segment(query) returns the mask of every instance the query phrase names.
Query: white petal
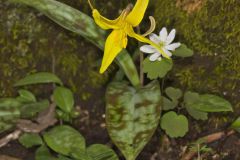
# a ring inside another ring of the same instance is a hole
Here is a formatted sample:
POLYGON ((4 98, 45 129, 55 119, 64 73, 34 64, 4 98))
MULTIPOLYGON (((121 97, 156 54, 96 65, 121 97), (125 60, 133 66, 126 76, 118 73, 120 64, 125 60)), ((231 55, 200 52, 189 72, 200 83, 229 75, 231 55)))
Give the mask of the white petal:
POLYGON ((156 61, 161 55, 161 54, 157 52, 153 54, 149 57, 150 62, 151 61, 156 61))
POLYGON ((159 44, 161 40, 160 37, 155 34, 152 33, 152 35, 151 33, 149 37, 151 41, 158 44, 158 42, 159 44))
POLYGON ((172 42, 173 42, 174 39, 176 34, 176 30, 174 29, 172 30, 171 31, 167 37, 166 41, 166 45, 168 45, 172 42))
POLYGON ((181 43, 175 43, 165 46, 165 49, 173 51, 177 48, 180 47, 181 43))
POLYGON ((162 59, 162 57, 160 57, 156 60, 161 61, 162 59))
POLYGON ((160 38, 161 41, 164 42, 166 41, 168 33, 167 32, 167 31, 166 27, 163 27, 159 34, 160 38))
POLYGON ((163 50, 170 58, 172 55, 172 53, 166 49, 163 49, 163 50))
POLYGON ((144 45, 140 47, 140 50, 145 53, 152 53, 156 52, 156 49, 150 45, 144 45))

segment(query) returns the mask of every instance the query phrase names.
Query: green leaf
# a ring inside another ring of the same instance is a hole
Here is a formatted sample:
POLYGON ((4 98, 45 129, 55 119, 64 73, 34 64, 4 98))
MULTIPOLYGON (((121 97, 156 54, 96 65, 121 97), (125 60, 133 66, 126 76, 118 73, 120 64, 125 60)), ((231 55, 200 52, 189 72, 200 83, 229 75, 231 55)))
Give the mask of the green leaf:
POLYGON ((163 102, 163 110, 166 110, 164 111, 173 109, 178 105, 178 101, 174 100, 176 101, 172 101, 167 98, 163 96, 163 100, 162 98, 163 102))
POLYGON ((14 98, 1 98, 0 101, 0 108, 3 107, 8 107, 19 108, 22 104, 20 101, 14 98))
POLYGON ((239 117, 231 124, 231 128, 237 131, 238 132, 240 132, 240 117, 239 117))
POLYGON ((208 118, 208 113, 201 111, 198 110, 194 108, 194 103, 198 102, 200 99, 200 95, 198 93, 194 92, 187 91, 184 95, 184 101, 185 107, 187 111, 194 119, 199 120, 207 120, 208 118))
POLYGON ((199 101, 200 97, 200 95, 199 94, 195 92, 187 91, 184 95, 184 101, 185 103, 192 104, 199 101))
POLYGON ((19 139, 18 139, 19 141, 24 147, 29 148, 35 146, 44 144, 43 143, 41 138, 38 134, 28 133, 23 133, 25 134, 21 135, 19 139))
POLYGON ((58 155, 58 159, 56 160, 72 160, 74 159, 70 159, 69 157, 62 156, 64 155, 58 155))
MULTIPOLYGON (((98 47, 103 50, 106 38, 106 36, 107 32, 98 27, 92 18, 85 14, 69 6, 54 0, 12 0, 16 2, 25 4, 35 8, 44 14, 52 20, 64 28, 78 34, 82 36, 91 42, 98 47)), ((130 55, 129 54, 126 50, 122 50, 122 52, 116 57, 119 67, 124 71, 126 75, 129 79, 133 86, 137 86, 140 85, 140 82, 137 70, 130 55)))
POLYGON ((0 100, 0 133, 5 131, 13 127, 19 118, 20 116, 20 112, 19 107, 23 104, 17 100, 13 98, 3 98, 1 99, 0 100))
POLYGON ((165 94, 166 92, 167 96, 173 100, 177 100, 181 98, 182 96, 182 91, 180 89, 171 87, 169 87, 165 89, 165 94))
POLYGON ((186 106, 185 106, 187 111, 191 117, 192 116, 194 119, 199 120, 207 120, 208 118, 208 113, 200 111, 196 109, 190 105, 186 104, 186 106))
POLYGON ((148 142, 149 141, 158 125, 160 117, 160 106, 161 98, 160 87, 158 81, 154 81, 144 87, 136 89, 132 87, 128 86, 128 84, 123 82, 114 82, 109 85, 107 90, 106 97, 106 104, 107 102, 106 111, 106 118, 107 128, 110 136, 113 141, 121 151, 127 160, 134 160, 148 142))
POLYGON ((101 144, 95 144, 93 145, 92 145, 87 148, 87 152, 89 156, 90 156, 92 160, 119 160, 118 156, 116 154, 113 150, 106 146, 101 144))
POLYGON ((20 96, 16 98, 18 99, 18 100, 24 103, 27 102, 25 103, 32 102, 36 102, 37 101, 35 95, 31 92, 27 90, 22 89, 18 91, 18 92, 20 96))
POLYGON ((46 146, 42 145, 42 146, 38 148, 35 154, 35 160, 57 160, 57 158, 53 157, 46 146))
POLYGON ((57 126, 52 129, 48 132, 44 134, 44 139, 48 146, 53 150, 58 153, 68 156, 74 151, 77 150, 85 150, 85 140, 83 136, 76 130, 71 127, 66 125, 61 125, 63 126, 57 126))
POLYGON ((56 83, 60 85, 63 85, 62 81, 55 75, 51 73, 45 72, 40 72, 36 73, 29 75, 24 78, 20 80, 16 83, 15 84, 14 86, 22 86, 35 84, 48 83, 56 83))
POLYGON ((226 100, 218 96, 213 95, 209 94, 203 94, 205 95, 200 95, 199 100, 200 101, 195 102, 193 105, 194 108, 200 111, 207 112, 220 112, 229 111, 233 111, 231 104, 226 100))
POLYGON ((188 47, 184 44, 180 44, 182 45, 174 51, 172 52, 174 56, 183 57, 189 57, 193 56, 193 51, 191 49, 187 48, 188 47))
POLYGON ((74 103, 74 99, 72 91, 70 89, 63 87, 57 87, 54 91, 53 95, 54 99, 54 101, 57 105, 58 106, 65 112, 67 113, 71 113, 72 109, 73 111, 74 103))
POLYGON ((183 115, 178 115, 174 112, 173 111, 165 113, 161 119, 161 128, 165 130, 168 135, 173 138, 182 137, 188 132, 188 122, 187 118, 183 115))
POLYGON ((35 116, 40 112, 48 108, 50 104, 48 100, 43 100, 39 102, 37 102, 24 104, 20 107, 21 117, 22 118, 31 118, 35 116))
POLYGON ((171 60, 164 58, 160 61, 155 61, 153 62, 148 59, 150 58, 146 58, 143 63, 143 69, 144 73, 147 73, 147 77, 152 80, 153 79, 157 79, 158 77, 163 78, 172 68, 173 64, 172 60, 171 60))

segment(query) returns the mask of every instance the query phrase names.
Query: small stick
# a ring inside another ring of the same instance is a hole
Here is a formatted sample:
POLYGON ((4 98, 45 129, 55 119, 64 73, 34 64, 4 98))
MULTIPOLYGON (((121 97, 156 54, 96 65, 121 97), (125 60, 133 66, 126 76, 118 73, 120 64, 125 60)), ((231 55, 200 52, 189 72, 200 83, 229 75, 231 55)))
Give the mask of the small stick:
POLYGON ((18 129, 16 130, 15 131, 0 139, 0 148, 4 146, 10 142, 10 141, 18 139, 22 132, 22 131, 18 129))
MULTIPOLYGON (((227 137, 235 133, 234 129, 227 132, 227 133, 223 131, 221 132, 214 133, 207 136, 205 136, 201 138, 199 138, 199 140, 203 139, 205 143, 211 143, 216 141, 224 137, 227 137)), ((188 152, 182 156, 181 160, 190 160, 198 153, 194 151, 190 151, 188 152)))

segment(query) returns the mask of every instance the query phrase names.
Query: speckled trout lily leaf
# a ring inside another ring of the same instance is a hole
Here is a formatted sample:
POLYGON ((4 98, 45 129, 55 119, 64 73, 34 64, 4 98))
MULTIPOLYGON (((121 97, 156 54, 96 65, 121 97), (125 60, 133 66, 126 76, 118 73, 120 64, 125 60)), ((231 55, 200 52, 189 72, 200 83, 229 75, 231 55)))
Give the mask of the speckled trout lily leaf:
MULTIPOLYGON (((80 35, 87 39, 87 40, 91 42, 98 47, 103 50, 106 38, 106 32, 98 27, 95 23, 92 18, 82 12, 62 3, 54 0, 11 0, 12 2, 16 2, 28 5, 35 8, 41 12, 55 22, 64 28, 80 35)), ((126 75, 134 86, 136 86, 140 84, 140 83, 136 68, 130 56, 126 50, 123 50, 116 59, 117 59, 118 64, 123 71, 124 71, 126 75)))
POLYGON ((160 87, 157 81, 154 81, 146 86, 138 89, 131 87, 126 83, 122 82, 114 82, 109 85, 107 90, 106 97, 106 101, 107 105, 106 108, 106 118, 107 128, 111 138, 116 145, 121 151, 124 155, 127 160, 134 160, 149 141, 158 125, 160 117, 160 104, 161 98, 160 87))
POLYGON ((0 133, 9 129, 13 127, 18 119, 19 119, 20 115, 20 111, 19 107, 23 104, 17 100, 13 98, 3 98, 1 99, 0 100, 0 133))

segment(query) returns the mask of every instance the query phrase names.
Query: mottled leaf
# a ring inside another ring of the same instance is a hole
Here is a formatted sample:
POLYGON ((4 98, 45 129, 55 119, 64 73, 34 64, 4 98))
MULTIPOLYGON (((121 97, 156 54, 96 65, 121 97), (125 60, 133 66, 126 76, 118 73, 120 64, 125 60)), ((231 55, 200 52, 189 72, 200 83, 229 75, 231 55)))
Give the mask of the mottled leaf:
POLYGON ((174 100, 176 101, 172 101, 167 98, 163 96, 163 100, 162 98, 163 102, 163 110, 169 110, 173 109, 178 105, 178 101, 174 100))
POLYGON ((161 128, 165 130, 168 135, 173 138, 182 137, 188 132, 188 122, 187 118, 183 115, 178 115, 174 112, 173 111, 165 113, 161 119, 161 128))
POLYGON ((43 143, 41 138, 38 134, 28 133, 24 133, 24 134, 20 136, 18 140, 19 140, 19 141, 24 147, 29 148, 35 146, 44 144, 43 143))
POLYGON ((27 76, 20 80, 16 83, 15 84, 14 86, 22 86, 35 84, 46 83, 56 83, 60 85, 63 85, 62 81, 55 75, 51 73, 45 72, 37 72, 39 73, 35 73, 27 76))
POLYGON ((160 61, 155 61, 153 62, 148 59, 150 58, 146 58, 143 63, 143 69, 144 73, 147 73, 147 77, 150 79, 156 79, 160 77, 161 78, 163 78, 172 68, 173 64, 172 60, 171 60, 164 58, 160 61))
POLYGON ((74 103, 74 99, 72 91, 70 89, 63 87, 57 87, 54 91, 53 95, 54 99, 54 101, 57 105, 59 107, 65 112, 67 113, 71 113, 72 109, 73 111, 74 103))
POLYGON ((0 100, 0 133, 9 129, 13 127, 19 118, 20 116, 20 112, 19 107, 23 104, 17 100, 13 98, 3 98, 1 99, 0 100))
POLYGON ((107 128, 111 137, 113 141, 121 151, 124 155, 127 160, 134 160, 144 147, 150 139, 158 125, 160 117, 160 106, 161 96, 159 84, 157 81, 154 81, 144 87, 136 89, 132 87, 128 86, 128 84, 123 82, 114 82, 109 85, 107 90, 106 97, 107 108, 106 111, 106 118, 107 128))
POLYGON ((18 100, 24 103, 25 101, 25 103, 32 102, 36 102, 36 98, 34 94, 31 92, 27 90, 22 89, 18 91, 19 95, 19 97, 17 97, 18 100))
POLYGON ((231 128, 237 131, 238 132, 240 132, 240 117, 239 117, 231 124, 231 128))
MULTIPOLYGON (((44 14, 58 24, 64 28, 78 34, 82 36, 91 42, 98 47, 103 50, 106 38, 106 31, 103 30, 98 27, 95 23, 92 18, 85 14, 69 6, 57 1, 53 0, 12 0, 12 1, 25 4, 35 8, 44 14)), ((131 58, 131 57, 126 50, 123 50, 116 58, 121 69, 123 70, 130 81, 134 86, 139 86, 140 82, 136 68, 131 58)))
POLYGON ((31 118, 35 116, 40 112, 44 110, 49 107, 50 104, 48 100, 42 100, 42 101, 31 103, 24 104, 20 107, 21 117, 22 118, 31 118))
POLYGON ((106 146, 101 144, 95 144, 93 145, 92 145, 87 148, 87 152, 89 156, 90 156, 92 160, 117 160, 119 159, 115 152, 113 150, 106 146))
POLYGON ((61 126, 57 126, 52 129, 48 132, 44 134, 44 139, 48 146, 53 150, 58 153, 65 155, 70 155, 73 151, 78 150, 85 150, 85 140, 83 136, 76 130, 69 126, 63 125, 61 126))
POLYGON ((166 92, 167 96, 173 100, 177 100, 181 98, 182 96, 182 91, 180 89, 171 87, 169 87, 165 89, 165 94, 166 92))
POLYGON ((172 52, 174 56, 183 57, 189 57, 193 56, 193 51, 191 49, 187 48, 188 47, 184 44, 180 44, 182 45, 174 51, 172 52))
POLYGON ((194 103, 194 108, 200 111, 209 112, 220 112, 229 111, 233 111, 231 104, 226 100, 220 97, 214 95, 208 94, 203 94, 205 95, 200 95, 200 99, 199 101, 194 103))
POLYGON ((50 152, 46 146, 42 145, 42 146, 38 148, 35 154, 35 160, 57 160, 57 158, 53 157, 50 152))

